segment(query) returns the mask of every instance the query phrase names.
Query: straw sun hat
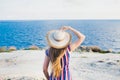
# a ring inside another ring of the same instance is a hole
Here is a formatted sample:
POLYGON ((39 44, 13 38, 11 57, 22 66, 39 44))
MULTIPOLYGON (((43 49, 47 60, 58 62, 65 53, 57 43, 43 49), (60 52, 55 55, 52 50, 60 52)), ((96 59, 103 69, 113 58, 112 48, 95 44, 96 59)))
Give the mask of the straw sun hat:
POLYGON ((67 46, 68 46, 71 40, 71 35, 67 32, 59 30, 53 30, 48 32, 46 38, 47 36, 48 45, 54 48, 61 49, 59 48, 63 48, 67 46))

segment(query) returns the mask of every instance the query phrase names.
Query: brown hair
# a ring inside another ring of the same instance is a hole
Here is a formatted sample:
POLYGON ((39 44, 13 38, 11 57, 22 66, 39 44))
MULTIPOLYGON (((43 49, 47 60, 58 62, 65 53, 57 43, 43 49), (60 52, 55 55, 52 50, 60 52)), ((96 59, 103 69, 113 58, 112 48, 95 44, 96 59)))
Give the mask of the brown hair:
POLYGON ((59 77, 61 73, 61 59, 63 56, 66 49, 66 47, 61 49, 58 49, 51 47, 49 51, 50 58, 52 65, 53 76, 55 77, 59 77))

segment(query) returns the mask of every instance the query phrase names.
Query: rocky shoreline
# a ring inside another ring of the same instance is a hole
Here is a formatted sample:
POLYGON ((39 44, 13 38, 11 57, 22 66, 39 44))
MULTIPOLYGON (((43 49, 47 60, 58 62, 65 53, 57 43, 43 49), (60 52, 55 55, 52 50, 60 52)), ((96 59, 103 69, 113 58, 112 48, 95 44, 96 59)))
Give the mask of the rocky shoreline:
POLYGON ((88 52, 93 52, 106 53, 116 53, 113 51, 111 50, 113 49, 103 50, 98 46, 81 46, 79 47, 74 51, 88 52))
MULTIPOLYGON (((111 49, 105 50, 102 49, 98 46, 80 46, 74 51, 77 52, 92 52, 105 53, 120 53, 120 52, 116 52, 111 49)), ((18 49, 14 46, 11 46, 7 48, 6 46, 0 47, 0 52, 7 52, 19 50, 42 50, 47 48, 41 48, 35 45, 32 45, 27 48, 18 49)))

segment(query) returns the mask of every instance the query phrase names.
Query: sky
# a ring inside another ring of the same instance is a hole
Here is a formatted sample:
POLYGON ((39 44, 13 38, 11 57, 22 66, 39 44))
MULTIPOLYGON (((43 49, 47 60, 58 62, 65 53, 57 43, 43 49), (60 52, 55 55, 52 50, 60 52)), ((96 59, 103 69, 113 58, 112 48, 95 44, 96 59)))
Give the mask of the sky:
POLYGON ((49 19, 120 19, 120 0, 0 0, 0 20, 32 20, 49 19))

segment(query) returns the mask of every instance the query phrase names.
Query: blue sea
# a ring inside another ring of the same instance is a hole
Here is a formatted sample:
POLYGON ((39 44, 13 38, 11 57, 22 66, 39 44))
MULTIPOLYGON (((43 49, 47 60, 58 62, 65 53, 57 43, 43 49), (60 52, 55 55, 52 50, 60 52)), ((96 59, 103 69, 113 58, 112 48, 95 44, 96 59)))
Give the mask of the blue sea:
MULTIPOLYGON (((1 19, 0 24, 0 47, 5 46, 9 47, 10 46, 16 46, 18 49, 30 47, 28 46, 32 45, 36 45, 43 48, 47 46, 46 38, 46 34, 49 30, 58 29, 62 26, 71 26, 76 29, 83 33, 86 37, 85 41, 82 44, 82 45, 89 46, 95 45, 100 47, 101 48, 105 50, 110 49, 112 49, 114 51, 120 51, 120 20, 27 20, 29 21, 25 20, 6 20, 2 21, 1 19)), ((72 40, 74 41, 77 37, 71 32, 69 31, 72 35, 73 36, 72 40)))

